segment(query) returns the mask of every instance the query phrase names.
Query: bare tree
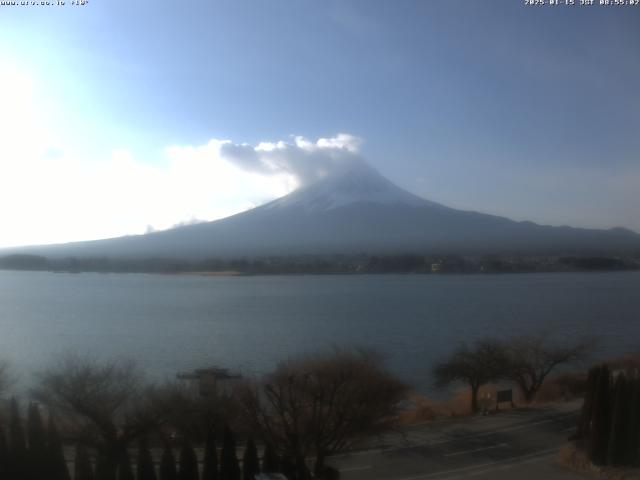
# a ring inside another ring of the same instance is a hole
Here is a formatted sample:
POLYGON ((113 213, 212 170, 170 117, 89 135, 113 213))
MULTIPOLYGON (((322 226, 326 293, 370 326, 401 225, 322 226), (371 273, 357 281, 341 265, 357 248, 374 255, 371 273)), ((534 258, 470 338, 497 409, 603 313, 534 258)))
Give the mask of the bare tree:
POLYGON ((471 390, 471 411, 474 413, 478 411, 478 392, 480 387, 489 382, 499 379, 503 374, 508 358, 503 343, 494 339, 483 339, 474 343, 471 347, 466 344, 461 344, 451 355, 448 359, 435 365, 433 372, 437 385, 441 387, 457 381, 467 383, 471 390))
POLYGON ((211 393, 203 396, 197 391, 179 382, 167 382, 167 383, 149 388, 147 392, 150 407, 162 421, 162 425, 175 430, 183 437, 195 443, 204 443, 209 432, 217 430, 221 431, 226 422, 233 422, 237 415, 237 408, 236 403, 230 396, 211 393))
POLYGON ((517 384, 523 395, 526 402, 532 401, 550 373, 559 366, 569 364, 583 360, 594 347, 594 341, 590 339, 585 339, 566 344, 553 343, 546 334, 535 334, 510 339, 507 347, 508 361, 504 376, 517 384))
POLYGON ((104 479, 114 480, 117 466, 128 445, 135 439, 144 434, 156 425, 158 418, 143 404, 142 379, 132 363, 123 361, 100 363, 88 358, 70 355, 63 358, 49 369, 39 374, 38 383, 32 393, 34 397, 55 411, 68 426, 76 442, 95 449, 99 455, 103 469, 101 473, 104 479))
POLYGON ((315 456, 314 470, 319 476, 324 473, 326 457, 352 447, 365 437, 385 430, 391 427, 400 404, 407 394, 407 387, 384 369, 378 356, 367 352, 347 350, 337 350, 328 354, 318 354, 284 362, 260 384, 246 385, 240 390, 240 403, 253 431, 267 444, 276 446, 282 455, 294 462, 298 478, 306 478, 309 474, 305 461, 308 456, 315 456))

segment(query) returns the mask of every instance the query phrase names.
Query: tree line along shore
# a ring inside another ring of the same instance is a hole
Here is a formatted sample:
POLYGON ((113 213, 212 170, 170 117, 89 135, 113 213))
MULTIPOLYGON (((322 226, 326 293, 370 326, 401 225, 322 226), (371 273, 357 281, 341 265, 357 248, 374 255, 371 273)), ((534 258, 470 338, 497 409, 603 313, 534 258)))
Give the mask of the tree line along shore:
POLYGON ((218 275, 326 274, 412 273, 417 274, 451 274, 556 272, 607 271, 625 271, 640 270, 640 251, 635 254, 628 254, 534 255, 513 254, 493 255, 421 255, 417 254, 351 255, 320 255, 282 256, 251 258, 213 258, 201 260, 191 260, 164 258, 121 259, 104 257, 86 258, 73 257, 59 258, 48 258, 40 255, 18 254, 0 256, 0 269, 11 270, 74 272, 171 273, 186 273, 218 275))

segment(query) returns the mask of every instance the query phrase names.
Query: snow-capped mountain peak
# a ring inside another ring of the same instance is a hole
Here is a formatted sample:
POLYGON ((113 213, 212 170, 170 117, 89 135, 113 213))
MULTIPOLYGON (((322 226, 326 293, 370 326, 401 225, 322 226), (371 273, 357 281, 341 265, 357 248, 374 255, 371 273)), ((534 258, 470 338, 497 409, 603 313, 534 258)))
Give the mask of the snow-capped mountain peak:
POLYGON ((220 220, 143 235, 70 244, 22 248, 11 253, 30 253, 51 257, 143 259, 147 258, 196 259, 284 255, 438 253, 538 253, 563 255, 588 252, 637 252, 640 248, 640 236, 627 230, 596 230, 543 226, 528 222, 517 222, 501 217, 452 209, 416 196, 395 185, 366 164, 354 161, 318 181, 263 206, 220 220))
POLYGON ((310 185, 272 202, 264 207, 271 209, 287 207, 297 207, 311 212, 326 211, 353 204, 362 204, 397 205, 419 207, 440 205, 417 196, 400 188, 380 174, 377 170, 361 161, 354 161, 339 168, 320 180, 310 185))

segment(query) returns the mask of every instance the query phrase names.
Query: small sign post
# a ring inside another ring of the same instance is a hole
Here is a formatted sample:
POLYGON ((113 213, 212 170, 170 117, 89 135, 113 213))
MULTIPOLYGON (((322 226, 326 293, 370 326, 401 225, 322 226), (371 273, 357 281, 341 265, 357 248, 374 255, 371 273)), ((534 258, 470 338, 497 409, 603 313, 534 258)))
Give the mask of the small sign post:
POLYGON ((496 411, 499 410, 499 404, 503 402, 510 402, 512 408, 515 408, 515 405, 513 401, 513 394, 512 389, 507 389, 509 390, 505 390, 497 391, 496 398, 496 411))
POLYGON ((482 415, 488 415, 490 412, 490 410, 492 402, 492 394, 489 392, 485 392, 487 393, 482 394, 480 398, 480 402, 482 415))

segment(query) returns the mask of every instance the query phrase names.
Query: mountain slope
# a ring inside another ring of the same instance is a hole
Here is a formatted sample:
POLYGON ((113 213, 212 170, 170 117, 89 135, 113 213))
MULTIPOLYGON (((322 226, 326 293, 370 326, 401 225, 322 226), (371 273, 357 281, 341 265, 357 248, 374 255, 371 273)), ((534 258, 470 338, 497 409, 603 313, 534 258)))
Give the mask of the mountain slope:
POLYGON ((20 251, 54 257, 66 256, 131 258, 136 257, 204 258, 209 257, 274 255, 429 252, 464 253, 563 253, 640 251, 640 235, 625 229, 601 230, 543 226, 528 222, 517 222, 501 217, 452 209, 416 196, 398 187, 366 164, 354 163, 307 187, 252 210, 219 220, 145 235, 59 245, 25 248, 20 251))

